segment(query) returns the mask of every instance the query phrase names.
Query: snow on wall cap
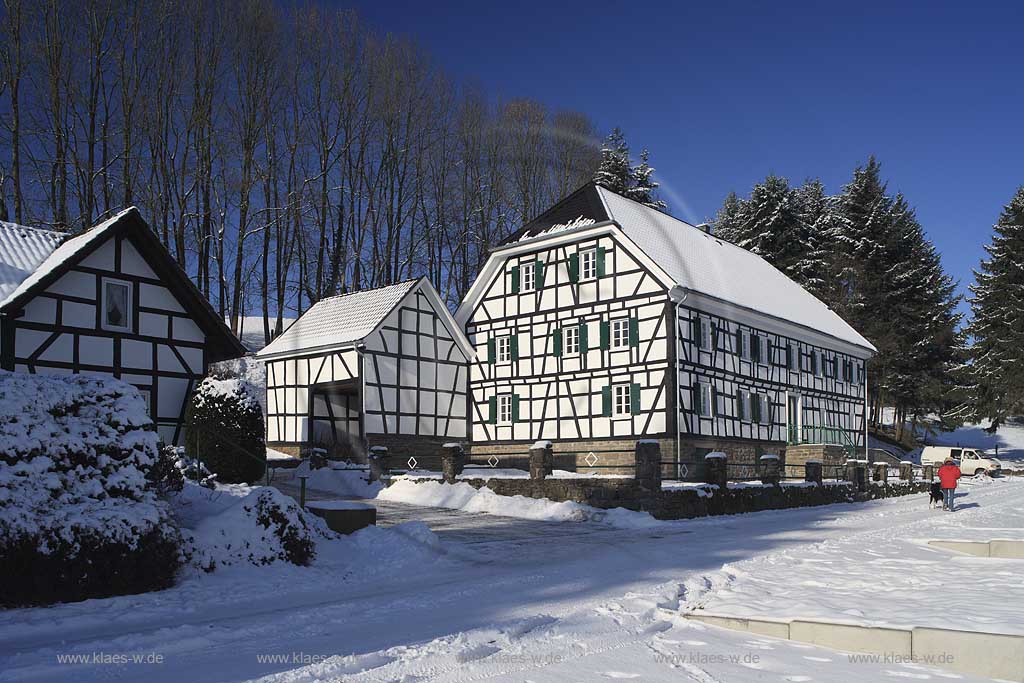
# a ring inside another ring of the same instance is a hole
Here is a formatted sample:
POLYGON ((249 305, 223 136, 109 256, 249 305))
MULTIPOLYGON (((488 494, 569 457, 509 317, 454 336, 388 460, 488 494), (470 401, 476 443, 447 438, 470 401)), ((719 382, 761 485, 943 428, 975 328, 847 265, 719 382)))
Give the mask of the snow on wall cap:
POLYGON ((538 440, 531 446, 531 450, 534 449, 544 449, 552 447, 552 442, 548 440, 538 440))
POLYGON ((914 465, 915 463, 912 461, 906 460, 902 460, 901 459, 900 464, 914 465))
POLYGON ((462 444, 458 442, 450 442, 442 445, 442 448, 461 448, 462 444))
POLYGON ((762 460, 779 460, 780 456, 776 454, 762 454, 759 459, 762 460))
POLYGON ((727 459, 727 454, 723 452, 716 452, 718 451, 709 453, 704 456, 705 460, 710 459, 727 459))
POLYGON ((638 444, 658 444, 659 442, 658 440, 654 439, 642 439, 637 441, 638 444))

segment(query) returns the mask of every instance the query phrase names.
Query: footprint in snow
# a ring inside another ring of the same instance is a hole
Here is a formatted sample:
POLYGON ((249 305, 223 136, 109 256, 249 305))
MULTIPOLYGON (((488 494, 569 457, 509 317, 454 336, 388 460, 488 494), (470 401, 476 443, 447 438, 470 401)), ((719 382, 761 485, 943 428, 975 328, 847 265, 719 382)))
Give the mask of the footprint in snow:
POLYGON ((804 656, 804 658, 811 661, 820 662, 830 662, 833 661, 829 658, 810 656, 804 656))
POLYGON ((608 671, 601 674, 607 678, 618 679, 633 679, 640 678, 640 674, 614 671, 608 671))

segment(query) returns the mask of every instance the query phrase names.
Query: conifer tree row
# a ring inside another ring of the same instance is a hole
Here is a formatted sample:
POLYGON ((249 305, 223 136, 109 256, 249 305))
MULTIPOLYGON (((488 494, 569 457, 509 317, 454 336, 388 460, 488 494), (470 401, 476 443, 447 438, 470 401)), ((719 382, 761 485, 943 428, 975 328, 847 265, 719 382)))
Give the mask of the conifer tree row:
POLYGON ((649 165, 649 152, 645 149, 640 153, 639 162, 635 165, 631 162, 629 147, 620 128, 615 127, 602 144, 600 164, 593 178, 595 183, 612 191, 627 197, 647 206, 663 211, 667 211, 667 204, 656 196, 656 191, 660 184, 653 179, 654 168, 649 165))
POLYGON ((892 407, 896 410, 897 437, 902 438, 902 425, 931 413, 944 414, 951 409, 957 367, 962 359, 962 339, 954 281, 945 273, 935 247, 928 241, 912 207, 902 194, 891 195, 882 179, 878 162, 873 158, 854 171, 853 177, 838 195, 828 196, 820 180, 810 180, 795 188, 786 179, 772 174, 756 185, 745 199, 730 193, 713 223, 716 234, 763 257, 829 305, 879 349, 869 364, 869 421, 876 428, 883 420, 883 408, 892 407))

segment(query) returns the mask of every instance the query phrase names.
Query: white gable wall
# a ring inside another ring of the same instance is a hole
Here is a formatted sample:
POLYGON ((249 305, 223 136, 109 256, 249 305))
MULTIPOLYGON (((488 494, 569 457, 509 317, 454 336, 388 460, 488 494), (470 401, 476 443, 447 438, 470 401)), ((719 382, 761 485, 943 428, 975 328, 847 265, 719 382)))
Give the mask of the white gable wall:
POLYGON ((186 398, 206 370, 205 335, 185 311, 185 307, 156 275, 128 238, 113 233, 79 263, 26 303, 23 314, 14 320, 13 369, 22 372, 52 374, 79 373, 122 378, 148 393, 150 412, 163 439, 170 444, 180 441, 186 398), (130 287, 129 329, 124 331, 106 329, 102 323, 102 284, 105 278, 127 283, 130 287))

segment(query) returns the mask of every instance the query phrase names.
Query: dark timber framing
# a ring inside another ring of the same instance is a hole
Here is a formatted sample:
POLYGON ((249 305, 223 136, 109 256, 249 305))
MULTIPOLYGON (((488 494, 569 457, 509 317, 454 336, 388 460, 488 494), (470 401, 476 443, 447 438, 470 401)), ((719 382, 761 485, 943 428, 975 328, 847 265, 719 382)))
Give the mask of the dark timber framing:
POLYGON ((243 355, 243 347, 133 208, 121 214, 118 219, 97 229, 83 244, 0 308, 0 366, 6 370, 47 374, 92 374, 114 376, 148 392, 150 412, 164 441, 179 443, 188 396, 212 362, 243 355), (113 280, 131 288, 126 329, 109 329, 104 323, 104 283, 113 280))

